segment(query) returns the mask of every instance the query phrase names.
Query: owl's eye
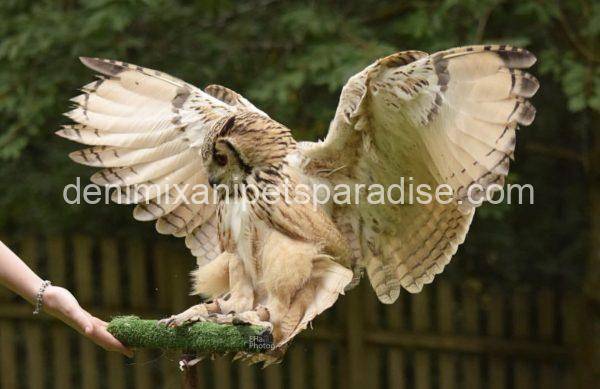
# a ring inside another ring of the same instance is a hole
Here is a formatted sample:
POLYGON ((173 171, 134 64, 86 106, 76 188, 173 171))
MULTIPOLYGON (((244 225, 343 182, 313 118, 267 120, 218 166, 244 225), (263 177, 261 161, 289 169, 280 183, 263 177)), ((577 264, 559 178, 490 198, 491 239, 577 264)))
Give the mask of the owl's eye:
POLYGON ((221 166, 225 166, 227 164, 228 160, 227 156, 223 154, 218 153, 216 154, 215 154, 213 158, 217 165, 221 166))

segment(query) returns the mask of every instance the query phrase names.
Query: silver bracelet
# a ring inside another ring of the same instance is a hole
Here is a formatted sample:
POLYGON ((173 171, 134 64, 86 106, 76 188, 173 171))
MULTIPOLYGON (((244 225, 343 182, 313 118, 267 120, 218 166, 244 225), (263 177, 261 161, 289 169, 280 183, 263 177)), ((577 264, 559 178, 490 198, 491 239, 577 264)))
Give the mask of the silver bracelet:
POLYGON ((45 291, 51 284, 50 280, 45 280, 38 291, 36 297, 35 306, 35 310, 33 311, 33 315, 36 315, 40 313, 43 305, 43 296, 45 291))

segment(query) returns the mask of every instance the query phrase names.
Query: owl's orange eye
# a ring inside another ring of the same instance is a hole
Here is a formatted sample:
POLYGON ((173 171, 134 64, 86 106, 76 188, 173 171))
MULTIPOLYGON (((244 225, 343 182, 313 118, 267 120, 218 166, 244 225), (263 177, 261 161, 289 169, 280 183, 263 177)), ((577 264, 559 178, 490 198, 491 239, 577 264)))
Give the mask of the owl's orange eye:
POLYGON ((228 160, 227 156, 222 154, 215 154, 214 157, 215 162, 220 166, 224 166, 227 164, 228 160))

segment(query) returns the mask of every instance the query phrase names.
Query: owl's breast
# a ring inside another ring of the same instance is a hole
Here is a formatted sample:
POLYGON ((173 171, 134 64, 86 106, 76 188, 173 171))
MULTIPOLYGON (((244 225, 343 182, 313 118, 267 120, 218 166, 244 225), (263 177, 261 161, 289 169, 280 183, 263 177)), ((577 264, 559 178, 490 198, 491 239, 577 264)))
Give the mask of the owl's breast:
POLYGON ((255 251, 257 235, 256 230, 257 218, 252 209, 252 204, 246 199, 241 198, 239 199, 229 199, 221 204, 219 209, 220 215, 219 234, 224 250, 237 254, 239 259, 243 262, 244 266, 250 274, 255 273, 256 269, 255 251))
POLYGON ((227 248, 235 247, 240 243, 244 236, 244 230, 248 227, 251 216, 251 204, 249 204, 247 200, 241 199, 227 199, 220 204, 219 210, 220 214, 219 223, 220 237, 227 248))

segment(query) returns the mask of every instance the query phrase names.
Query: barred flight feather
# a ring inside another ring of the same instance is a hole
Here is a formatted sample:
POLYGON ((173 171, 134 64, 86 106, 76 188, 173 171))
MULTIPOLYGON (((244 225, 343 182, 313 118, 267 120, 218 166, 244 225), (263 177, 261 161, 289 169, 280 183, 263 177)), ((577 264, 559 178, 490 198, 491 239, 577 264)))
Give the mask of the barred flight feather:
MULTIPOLYGON (((114 191, 110 199, 121 204, 138 204, 133 212, 136 219, 146 221, 155 220, 158 232, 183 236, 191 234, 215 211, 212 204, 187 205, 179 197, 174 185, 186 187, 185 195, 191 195, 191 186, 208 183, 198 148, 194 146, 195 141, 205 136, 222 117, 229 116, 242 106, 235 107, 181 80, 161 72, 118 61, 95 58, 80 58, 84 64, 102 75, 97 79, 81 88, 83 93, 71 99, 76 108, 64 114, 77 124, 63 126, 56 134, 60 136, 92 147, 71 153, 70 157, 76 162, 91 166, 105 168, 92 176, 92 181, 100 185, 121 187, 121 191, 114 191), (148 184, 144 191, 135 185, 148 184)), ((247 111, 252 105, 236 93, 238 100, 247 111)), ((201 250, 195 250, 201 255, 201 250)))

